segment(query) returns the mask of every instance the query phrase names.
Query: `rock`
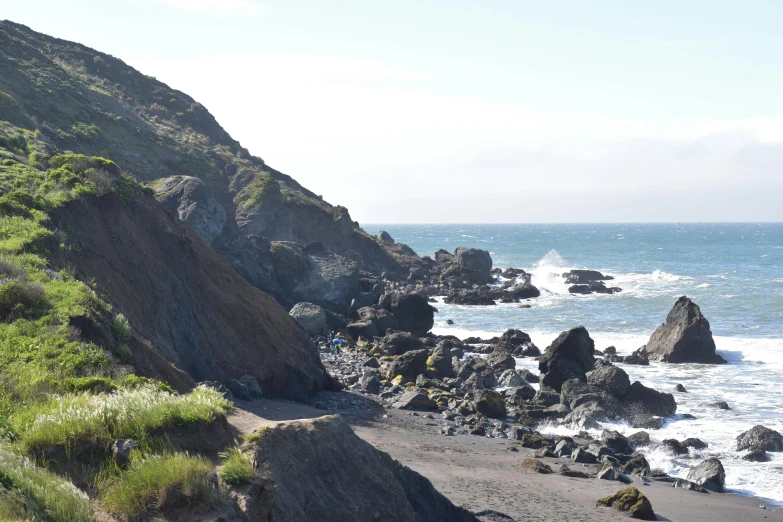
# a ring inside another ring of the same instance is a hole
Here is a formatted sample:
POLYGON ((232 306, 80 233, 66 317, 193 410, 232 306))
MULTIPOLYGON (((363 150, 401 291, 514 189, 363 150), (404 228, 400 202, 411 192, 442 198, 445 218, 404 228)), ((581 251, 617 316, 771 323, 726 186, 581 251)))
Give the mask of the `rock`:
POLYGON ((627 408, 632 409, 638 413, 660 416, 664 417, 676 414, 676 403, 672 394, 663 393, 644 386, 640 382, 636 381, 630 387, 624 399, 627 408))
POLYGON ((556 458, 556 455, 551 451, 549 447, 543 447, 538 449, 533 452, 533 457, 538 458, 556 458))
POLYGON ((701 449, 707 448, 708 444, 697 438, 688 438, 681 442, 681 445, 686 448, 701 449))
POLYGON ((695 491, 702 492, 706 492, 705 488, 693 482, 683 479, 677 479, 672 483, 672 487, 685 489, 695 491))
POLYGON ((628 484, 632 483, 632 479, 618 470, 618 469, 611 465, 606 465, 598 474, 596 478, 603 480, 607 480, 618 481, 628 484))
POLYGON ((536 374, 525 368, 523 368, 517 371, 522 377, 526 381, 529 383, 538 383, 540 378, 536 374))
POLYGON ((439 343, 428 358, 427 361, 427 374, 434 378, 448 378, 453 376, 453 354, 449 347, 444 343, 439 343))
POLYGON ((476 290, 459 290, 450 293, 444 300, 445 304, 450 304, 474 306, 492 306, 496 304, 492 297, 486 294, 476 290))
POLYGON ((523 282, 515 284, 505 289, 504 295, 518 300, 536 298, 540 296, 540 290, 528 281, 523 281, 523 282))
POLYGON ((598 461, 596 455, 581 448, 576 448, 571 455, 571 459, 575 462, 588 464, 592 464, 598 461))
POLYGON ((601 506, 612 507, 622 512, 626 512, 633 518, 645 520, 656 520, 656 516, 649 500, 635 487, 629 487, 608 497, 602 498, 597 501, 596 507, 601 506))
POLYGON ((378 349, 387 355, 401 355, 411 351, 421 350, 426 348, 421 339, 410 333, 406 332, 391 332, 384 336, 378 345, 378 349))
POLYGON ((564 439, 558 442, 555 448, 554 452, 557 457, 571 457, 571 456, 576 448, 574 442, 564 439))
POLYGON ((682 363, 687 362, 717 364, 727 363, 724 359, 715 353, 716 349, 709 323, 702 314, 700 308, 686 296, 682 296, 678 300, 666 318, 666 322, 655 330, 646 346, 646 352, 651 359, 672 363, 682 363))
POLYGON ((400 356, 390 364, 387 373, 387 379, 391 380, 398 375, 402 377, 403 382, 415 382, 418 376, 426 373, 428 353, 427 349, 409 351, 400 356))
POLYGON ((678 384, 674 387, 677 392, 686 393, 688 392, 682 384, 678 384))
POLYGON ((510 440, 523 440, 524 435, 533 433, 531 429, 523 426, 512 426, 509 430, 507 435, 510 440))
POLYGON ((517 387, 524 386, 528 384, 520 374, 520 373, 513 369, 507 369, 502 373, 498 379, 498 385, 502 387, 517 387))
POLYGON ((239 378, 239 381, 246 386, 251 397, 258 399, 264 397, 263 391, 255 377, 246 374, 239 378))
POLYGON ((521 386, 509 388, 509 389, 504 391, 504 396, 508 398, 514 398, 519 399, 523 401, 529 401, 534 398, 536 394, 536 390, 531 386, 527 384, 521 386))
POLYGON ((235 398, 242 400, 253 400, 249 390, 245 384, 236 379, 231 379, 225 382, 225 386, 230 390, 235 398))
POLYGON ((443 249, 440 249, 434 253, 434 258, 437 264, 452 264, 454 261, 454 255, 447 251, 443 249))
POLYGON ((513 357, 509 352, 502 348, 495 348, 485 359, 486 364, 495 370, 502 370, 515 369, 516 363, 513 357))
POLYGON ((593 293, 610 294, 618 293, 622 291, 622 289, 618 287, 607 287, 603 282, 592 282, 588 284, 571 285, 568 289, 569 293, 574 294, 589 294, 593 293))
POLYGON ((164 180, 156 189, 156 199, 168 210, 182 221, 186 223, 209 245, 220 235, 223 230, 226 219, 226 213, 224 208, 213 195, 208 185, 198 177, 184 176, 173 176, 164 180))
POLYGON ((289 313, 312 338, 319 335, 325 335, 327 332, 327 318, 323 307, 311 303, 303 302, 299 302, 291 309, 289 313))
POLYGON ((621 465, 620 469, 623 473, 632 474, 644 474, 650 472, 650 466, 643 454, 637 452, 631 455, 631 459, 621 465))
POLYGON ((474 248, 459 247, 455 250, 454 257, 454 261, 460 268, 463 276, 472 284, 485 284, 489 281, 490 272, 492 268, 492 260, 488 251, 474 248))
POLYGON ((630 381, 626 372, 619 368, 612 366, 607 366, 591 371, 586 374, 588 384, 604 389, 613 395, 619 398, 624 397, 630 387, 630 381))
POLYGON ((521 465, 522 468, 529 471, 537 473, 546 474, 551 474, 553 471, 549 466, 534 458, 526 458, 521 465))
POLYGON ((552 439, 535 433, 525 433, 522 438, 522 446, 526 448, 534 449, 538 449, 545 446, 548 447, 553 447, 554 445, 552 439))
POLYGON ((584 327, 580 326, 560 334, 546 350, 539 360, 539 370, 541 374, 541 386, 560 392, 563 382, 573 378, 586 382, 586 373, 593 370, 594 362, 593 352, 595 344, 584 327))
POLYGON ((634 447, 643 446, 649 445, 650 441, 650 437, 648 433, 644 431, 639 431, 627 437, 629 443, 634 447))
POLYGON ((499 393, 493 390, 476 390, 474 398, 474 406, 476 411, 490 418, 505 418, 506 414, 506 408, 505 403, 499 393))
POLYGON ((356 311, 359 320, 364 321, 370 321, 378 331, 378 335, 384 336, 387 333, 392 330, 399 330, 399 324, 395 316, 386 310, 367 306, 360 308, 356 311))
POLYGON ((361 389, 369 393, 376 395, 380 394, 380 390, 381 384, 378 375, 373 372, 365 371, 360 381, 360 385, 361 389))
POLYGON ((383 242, 392 245, 396 244, 395 243, 395 241, 389 233, 385 231, 382 230, 377 234, 377 238, 383 242))
POLYGON ((431 329, 434 324, 434 310, 429 304, 426 298, 417 294, 403 294, 396 292, 384 294, 380 301, 381 306, 395 316, 399 324, 400 329, 411 333, 418 336, 423 336, 431 329))
POLYGON ((380 368, 380 364, 377 358, 375 357, 371 357, 363 363, 363 367, 374 368, 380 368))
POLYGON ((399 409, 432 411, 437 410, 438 407, 436 402, 420 392, 414 390, 403 393, 395 403, 394 407, 399 409))
POLYGON ((523 345, 527 343, 531 343, 532 341, 529 335, 524 332, 520 330, 513 329, 509 329, 501 335, 500 340, 505 343, 517 346, 523 345))
POLYGON ((633 453, 629 440, 620 433, 614 430, 603 430, 600 441, 615 454, 629 454, 633 453))
POLYGON ((595 281, 611 280, 614 277, 605 275, 597 271, 591 270, 572 270, 561 275, 565 278, 565 284, 586 284, 595 281))
POLYGON ((761 447, 751 448, 751 451, 741 457, 743 460, 755 462, 767 462, 771 460, 771 458, 767 452, 761 447))
POLYGON ((728 410, 730 409, 729 405, 725 402, 716 402, 718 403, 713 403, 710 405, 716 407, 719 409, 724 410, 728 410))
POLYGON ((765 427, 761 425, 757 425, 737 437, 737 451, 749 449, 761 449, 772 452, 779 452, 783 451, 783 437, 779 432, 765 427))
POLYGON ((140 449, 140 447, 133 439, 118 439, 113 442, 111 446, 112 457, 119 467, 124 467, 130 463, 132 452, 140 449))
POLYGON ((357 339, 361 337, 371 340, 380 335, 379 332, 373 321, 355 321, 348 324, 346 327, 352 338, 357 339))
POLYGON ((582 471, 573 470, 564 464, 560 468, 559 473, 564 476, 574 478, 581 478, 588 479, 592 476, 582 471))
POLYGON ((616 347, 612 346, 610 346, 605 349, 604 349, 602 353, 605 355, 615 355, 617 354, 617 350, 616 347))
POLYGON ((695 483, 709 490, 722 493, 725 489, 725 471, 720 460, 716 458, 712 457, 691 468, 686 478, 690 481, 695 483))
POLYGON ((664 439, 661 444, 661 445, 667 452, 676 456, 681 455, 688 454, 688 449, 675 439, 664 439))

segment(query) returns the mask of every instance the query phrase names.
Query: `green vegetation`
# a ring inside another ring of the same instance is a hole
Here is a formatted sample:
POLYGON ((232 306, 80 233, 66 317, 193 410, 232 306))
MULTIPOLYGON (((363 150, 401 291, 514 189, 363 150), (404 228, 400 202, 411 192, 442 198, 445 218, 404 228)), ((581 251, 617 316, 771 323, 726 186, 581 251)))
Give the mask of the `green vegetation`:
POLYGON ((123 473, 106 488, 102 495, 102 500, 110 511, 130 519, 136 519, 150 510, 159 510, 165 506, 167 502, 181 502, 183 497, 188 503, 201 502, 213 507, 221 504, 225 496, 218 483, 213 467, 206 458, 179 453, 155 456, 142 459, 134 459, 129 470, 123 473))
POLYGON ((220 472, 221 476, 226 483, 232 485, 237 485, 249 482, 252 478, 254 467, 254 463, 252 459, 245 455, 240 447, 236 446, 219 455, 223 460, 223 466, 220 472))
POLYGON ((276 181, 266 172, 262 172, 252 177, 250 182, 235 196, 234 202, 239 209, 258 209, 267 204, 274 202, 280 193, 280 188, 276 181))
POLYGON ((249 444, 255 443, 261 440, 269 428, 267 425, 258 429, 251 433, 243 435, 243 439, 244 439, 246 443, 251 443, 249 444))
POLYGON ((131 328, 129 322, 126 317, 122 314, 118 314, 113 317, 111 324, 111 328, 114 333, 120 341, 125 342, 130 341, 131 337, 131 328))
POLYGON ((30 408, 11 419, 23 447, 30 452, 41 452, 53 446, 63 446, 81 443, 108 443, 115 439, 126 438, 142 441, 147 438, 149 432, 191 423, 209 423, 226 413, 230 406, 220 393, 210 388, 200 387, 185 395, 174 395, 151 386, 140 386, 133 389, 121 389, 109 394, 94 394, 86 392, 53 397, 48 401, 30 408))
POLYGON ((35 465, 27 459, 14 454, 6 448, 0 447, 0 520, 29 520, 59 522, 77 522, 94 520, 88 497, 69 482, 35 465))

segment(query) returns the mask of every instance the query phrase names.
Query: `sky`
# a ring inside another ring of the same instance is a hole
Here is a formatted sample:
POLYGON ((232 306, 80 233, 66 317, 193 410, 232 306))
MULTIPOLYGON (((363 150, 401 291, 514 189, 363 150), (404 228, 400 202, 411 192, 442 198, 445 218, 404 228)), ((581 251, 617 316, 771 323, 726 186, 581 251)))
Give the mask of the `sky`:
POLYGON ((767 1, 540 1, 397 0, 393 2, 293 0, 0 0, 0 16, 56 37, 76 41, 112 55, 202 102, 233 137, 271 166, 290 175, 333 204, 345 205, 360 223, 450 223, 769 221, 783 220, 783 2, 767 1))

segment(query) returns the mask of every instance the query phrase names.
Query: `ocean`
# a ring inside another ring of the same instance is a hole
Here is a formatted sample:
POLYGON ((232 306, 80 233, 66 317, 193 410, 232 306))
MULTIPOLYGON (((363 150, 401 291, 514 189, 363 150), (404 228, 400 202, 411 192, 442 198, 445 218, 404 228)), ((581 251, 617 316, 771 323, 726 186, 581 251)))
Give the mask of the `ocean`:
MULTIPOLYGON (((620 354, 628 354, 646 343, 654 329, 663 322, 679 295, 693 298, 709 321, 719 353, 728 361, 728 365, 670 364, 651 362, 649 367, 622 365, 631 378, 656 389, 674 393, 679 412, 660 430, 650 432, 653 439, 699 437, 710 445, 705 450, 692 450, 688 457, 675 457, 655 448, 646 452, 651 465, 683 479, 691 467, 707 456, 719 456, 726 470, 726 484, 730 492, 757 496, 783 506, 783 453, 773 453, 771 462, 757 463, 744 461, 736 450, 736 436, 757 424, 783 432, 783 223, 735 224, 680 224, 370 225, 364 227, 370 234, 385 229, 396 241, 406 243, 420 255, 432 255, 439 247, 451 251, 460 246, 488 249, 496 266, 521 268, 532 273, 532 282, 543 295, 529 301, 531 308, 524 309, 513 303, 493 306, 457 306, 438 302, 434 333, 490 338, 512 327, 526 331, 543 351, 560 332, 577 325, 586 326, 599 351, 613 344, 620 354), (596 269, 615 278, 607 284, 623 288, 621 294, 570 295, 560 274, 574 268, 596 269), (732 409, 720 410, 710 404, 725 400, 732 409), (676 384, 684 385, 688 393, 673 392, 676 384), (682 419, 687 412, 697 418, 682 419)), ((538 371, 535 359, 517 359, 518 366, 538 371)), ((622 424, 605 425, 627 435, 639 431, 622 424)), ((546 431, 565 434, 572 430, 552 425, 546 431)))

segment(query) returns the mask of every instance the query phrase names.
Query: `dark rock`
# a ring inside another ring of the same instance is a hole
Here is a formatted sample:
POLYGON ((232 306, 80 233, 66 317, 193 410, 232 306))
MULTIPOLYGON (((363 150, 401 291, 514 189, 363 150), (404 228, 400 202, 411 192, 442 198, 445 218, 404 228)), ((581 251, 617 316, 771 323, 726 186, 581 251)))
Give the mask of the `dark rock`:
MULTIPOLYGON (((184 176, 172 176, 162 181, 156 190, 156 198, 168 210, 186 223, 209 245, 220 235, 223 230, 226 219, 226 213, 224 208, 214 196, 208 185, 198 177, 184 176)), ((290 214, 287 221, 290 228, 290 214)), ((284 209, 279 209, 284 213, 284 209)))
POLYGON ((560 392, 563 382, 575 378, 586 383, 586 373, 593 370, 594 362, 594 343, 585 328, 580 326, 564 332, 559 335, 546 350, 539 360, 539 370, 541 374, 541 386, 560 392))
POLYGON ((432 411, 437 410, 438 407, 436 402, 420 392, 414 390, 403 393, 395 403, 394 407, 399 409, 432 411))
POLYGON ((369 393, 377 395, 380 393, 380 389, 381 385, 378 375, 373 372, 366 371, 363 375, 360 382, 361 389, 369 393))
POLYGON ((400 356, 390 364, 387 373, 387 378, 390 380, 398 375, 402 376, 404 382, 414 382, 419 375, 426 374, 428 353, 427 349, 409 351, 400 356))
POLYGON ((548 407, 560 403, 561 398, 559 393, 551 391, 543 390, 539 390, 531 401, 535 404, 539 404, 548 407))
POLYGON ((752 449, 746 454, 741 457, 743 460, 755 462, 767 462, 771 460, 771 458, 767 452, 761 447, 757 447, 752 449))
POLYGON ((246 385, 242 383, 236 379, 231 379, 225 382, 225 386, 232 392, 233 396, 241 400, 253 400, 249 390, 246 385))
POLYGON ((363 307, 355 311, 360 321, 370 321, 378 331, 378 335, 382 336, 392 330, 399 330, 399 324, 395 316, 386 310, 384 309, 378 309, 371 307, 363 307))
POLYGON ((532 434, 532 430, 530 428, 523 426, 513 426, 509 429, 508 434, 508 439, 513 440, 523 440, 524 435, 528 434, 532 434))
POLYGON ((687 438, 681 442, 683 447, 688 448, 692 448, 697 450, 707 448, 708 444, 697 438, 687 438))
POLYGON ((656 520, 656 516, 649 500, 635 487, 629 487, 608 497, 602 498, 597 501, 597 507, 600 506, 612 507, 622 512, 626 512, 633 518, 645 520, 656 520))
POLYGON ((517 346, 523 345, 527 343, 532 343, 530 336, 523 331, 514 329, 510 329, 502 334, 500 340, 505 343, 512 345, 517 346))
POLYGON ((602 353, 605 355, 616 355, 617 351, 616 347, 612 346, 610 346, 605 349, 604 349, 602 353))
POLYGON ((549 447, 543 447, 538 449, 533 452, 533 457, 538 458, 556 458, 557 456, 553 453, 549 447))
POLYGON ((393 245, 395 244, 395 242, 391 235, 387 232, 382 230, 378 232, 377 237, 380 240, 388 244, 393 245))
POLYGON ((672 483, 672 487, 685 489, 693 491, 702 492, 702 493, 706 492, 705 488, 693 482, 683 479, 677 479, 672 483))
POLYGON ((779 452, 783 451, 783 437, 779 432, 765 427, 761 425, 757 425, 737 437, 737 451, 749 449, 761 449, 772 452, 779 452))
POLYGON ((510 388, 504 391, 504 396, 508 398, 515 398, 524 401, 529 401, 534 398, 536 394, 536 390, 532 386, 528 385, 519 386, 510 388))
POLYGON ((378 345, 379 350, 388 355, 401 355, 410 351, 421 350, 426 348, 421 339, 410 333, 406 332, 392 332, 385 335, 378 345))
POLYGON ((582 471, 573 470, 566 465, 561 465, 559 473, 564 476, 574 478, 581 478, 588 479, 592 476, 582 471))
POLYGON ((619 368, 612 366, 608 366, 591 371, 586 374, 587 382, 592 385, 603 389, 615 396, 619 398, 624 397, 630 387, 630 381, 626 372, 619 368))
POLYGON ((513 369, 507 369, 501 373, 501 374, 498 378, 498 385, 504 387, 509 387, 511 388, 523 386, 528 384, 524 379, 519 372, 513 369))
POLYGON ((686 393, 688 392, 682 384, 678 384, 674 387, 677 392, 686 393))
POLYGON ((302 302, 297 304, 288 312, 310 336, 325 335, 327 330, 327 318, 323 307, 310 303, 302 302))
POLYGON ((460 268, 464 277, 471 283, 476 284, 485 284, 489 281, 490 272, 492 268, 492 260, 488 251, 474 248, 459 247, 455 250, 454 261, 460 268))
POLYGON ((661 444, 664 449, 669 453, 675 455, 675 456, 680 455, 688 454, 688 449, 675 439, 664 439, 661 444))
POLYGON ((377 358, 376 357, 372 357, 363 363, 364 368, 365 367, 372 368, 380 368, 380 364, 377 358))
POLYGON ((629 474, 644 474, 650 471, 650 466, 643 454, 637 452, 631 455, 631 459, 620 466, 620 471, 629 474))
POLYGON ((729 410, 731 409, 727 403, 725 402, 717 402, 710 404, 710 405, 722 410, 729 410))
POLYGON ((497 348, 484 359, 487 365, 496 370, 515 369, 516 363, 513 357, 509 352, 502 348, 497 348))
POLYGON ((474 399, 474 406, 476 411, 490 418, 505 418, 506 414, 506 407, 503 399, 498 392, 491 390, 479 390, 475 392, 474 399))
POLYGON ((634 447, 643 446, 649 445, 650 441, 650 437, 648 433, 644 431, 639 431, 627 437, 629 443, 634 447))
POLYGON ((529 471, 537 473, 546 474, 551 474, 553 471, 549 466, 534 458, 526 458, 521 465, 522 468, 529 471))
POLYGON ((381 299, 380 303, 382 307, 393 314, 397 319, 400 329, 415 334, 413 335, 423 336, 431 329, 434 324, 434 312, 432 308, 425 297, 417 294, 403 294, 395 292, 384 294, 381 299))
POLYGON ((529 383, 538 383, 540 378, 536 374, 525 368, 521 368, 523 369, 518 370, 519 374, 529 383))
POLYGON ((565 284, 586 284, 595 281, 610 280, 614 277, 605 275, 597 271, 591 270, 572 270, 561 275, 565 278, 565 284))
POLYGON ((691 468, 686 478, 691 481, 709 490, 722 493, 725 489, 725 471, 720 460, 716 458, 712 457, 691 468))
POLYGON ((522 438, 522 446, 527 448, 534 449, 538 449, 545 446, 550 448, 554 446, 554 443, 552 438, 533 433, 529 434, 524 434, 522 438))
POLYGON ((263 398, 264 394, 262 389, 256 378, 252 376, 246 374, 239 378, 239 382, 240 382, 246 386, 251 397, 256 399, 263 398))
POLYGON ((570 440, 566 439, 562 439, 556 444, 554 452, 557 457, 570 457, 573 453, 576 448, 575 444, 570 440))
POLYGON ((453 353, 446 343, 439 343, 428 358, 427 361, 427 374, 434 378, 446 378, 454 376, 453 367, 453 353))
POLYGON ((575 462, 588 464, 592 464, 598 462, 596 455, 581 448, 576 448, 571 455, 571 459, 575 462))
POLYGON ((355 321, 348 324, 346 327, 352 338, 357 339, 361 337, 371 340, 379 335, 379 331, 372 321, 355 321))
POLYGON ((506 288, 504 294, 516 299, 528 299, 540 297, 540 290, 528 281, 523 281, 525 282, 518 283, 506 288))
POLYGON ((620 433, 614 430, 603 430, 600 441, 615 454, 631 454, 633 451, 628 439, 620 433))
POLYGON ((676 403, 672 394, 663 393, 644 386, 640 382, 636 381, 630 387, 624 399, 627 408, 634 410, 637 414, 639 413, 664 417, 676 414, 676 403))
POLYGON ((444 300, 445 304, 450 304, 476 306, 491 306, 496 304, 494 300, 488 295, 476 290, 461 290, 450 293, 444 300))
POLYGON ((652 335, 646 346, 646 351, 649 357, 653 359, 671 363, 681 363, 688 362, 718 364, 727 363, 724 359, 715 353, 716 349, 709 323, 702 314, 699 307, 685 296, 681 296, 668 315, 665 323, 658 327, 652 335))

